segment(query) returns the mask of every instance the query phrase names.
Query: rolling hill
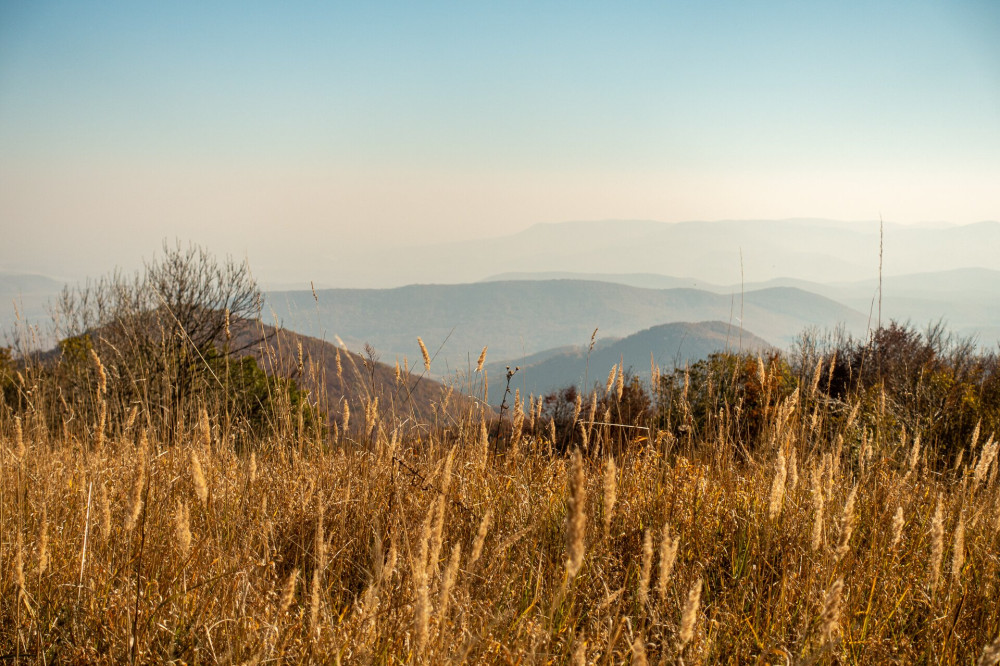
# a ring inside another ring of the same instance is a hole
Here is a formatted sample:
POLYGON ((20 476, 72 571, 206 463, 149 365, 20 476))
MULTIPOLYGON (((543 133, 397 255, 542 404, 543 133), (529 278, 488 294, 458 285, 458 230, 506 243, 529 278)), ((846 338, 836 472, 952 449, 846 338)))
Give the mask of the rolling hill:
POLYGON ((245 322, 234 332, 238 347, 248 340, 253 343, 244 353, 253 356, 268 374, 292 378, 318 398, 321 407, 333 420, 340 421, 344 399, 348 402, 356 426, 363 423, 364 403, 377 396, 381 414, 392 415, 391 422, 428 423, 445 414, 454 415, 461 409, 472 407, 471 400, 428 377, 422 377, 416 370, 397 383, 394 365, 377 362, 370 364, 363 355, 340 350, 341 373, 337 372, 337 347, 332 343, 285 329, 245 322), (300 376, 298 369, 298 344, 302 345, 303 371, 300 376))
MULTIPOLYGON (((724 350, 763 351, 771 347, 769 343, 747 331, 740 331, 726 322, 710 321, 697 323, 672 323, 655 326, 620 339, 599 341, 588 356, 588 345, 549 350, 524 358, 515 365, 521 366, 511 383, 525 394, 540 395, 569 386, 587 389, 595 383, 604 384, 611 367, 621 362, 625 368, 647 382, 651 376, 651 359, 664 371, 705 358, 714 352, 724 350)), ((494 363, 487 366, 490 379, 490 395, 494 403, 505 389, 505 363, 494 363)))

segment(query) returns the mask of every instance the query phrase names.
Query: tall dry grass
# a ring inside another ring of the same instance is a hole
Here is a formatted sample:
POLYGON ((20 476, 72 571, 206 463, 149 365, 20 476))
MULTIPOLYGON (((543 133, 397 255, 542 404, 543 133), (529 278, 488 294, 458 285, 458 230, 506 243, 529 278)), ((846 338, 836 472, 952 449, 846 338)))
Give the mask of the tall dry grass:
MULTIPOLYGON (((591 400, 589 421, 578 421, 591 451, 618 450, 619 456, 553 455, 550 428, 518 429, 508 448, 492 446, 484 412, 471 410, 442 428, 414 427, 401 417, 368 414, 363 434, 345 425, 335 437, 303 439, 290 422, 237 453, 225 427, 227 415, 204 412, 169 443, 138 418, 68 434, 50 430, 51 415, 0 412, 0 658, 28 663, 460 663, 996 663, 1000 628, 1000 504, 995 441, 970 442, 963 463, 942 472, 926 463, 918 440, 891 431, 866 433, 857 448, 816 423, 822 416, 791 399, 768 406, 772 424, 752 446, 724 435, 679 442, 664 432, 638 431, 627 447, 601 445, 611 430, 592 427, 596 403, 591 400)), ((514 418, 540 418, 518 401, 514 418)))

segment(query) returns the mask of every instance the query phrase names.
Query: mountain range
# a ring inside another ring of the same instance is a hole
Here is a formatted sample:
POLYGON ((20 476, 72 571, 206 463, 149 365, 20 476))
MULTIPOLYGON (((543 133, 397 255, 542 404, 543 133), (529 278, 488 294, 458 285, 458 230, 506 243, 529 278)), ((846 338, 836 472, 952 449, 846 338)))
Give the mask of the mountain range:
POLYGON ((851 222, 817 219, 698 221, 671 223, 643 220, 616 220, 546 223, 494 238, 403 247, 382 246, 371 252, 342 253, 331 249, 324 272, 316 279, 343 287, 394 287, 412 283, 465 283, 503 272, 552 271, 584 273, 648 273, 684 276, 719 284, 750 283, 786 277, 825 283, 863 280, 878 276, 880 265, 884 276, 979 267, 1000 270, 1000 223, 900 225, 878 221, 851 222))
POLYGON ((862 333, 867 325, 867 316, 827 298, 792 287, 777 287, 725 295, 697 289, 648 289, 607 282, 572 280, 526 280, 452 285, 418 285, 382 290, 339 289, 312 291, 275 292, 267 294, 267 308, 282 326, 318 337, 339 337, 353 350, 369 342, 385 357, 406 357, 411 364, 421 357, 416 337, 420 335, 434 357, 432 371, 440 377, 469 369, 484 345, 488 346, 490 360, 514 360, 552 348, 588 343, 596 327, 601 337, 623 337, 663 323, 711 321, 725 321, 732 330, 748 329, 772 344, 786 346, 806 328, 846 326, 849 331, 862 333))
POLYGON ((539 271, 533 272, 510 272, 487 277, 482 281, 495 281, 563 279, 598 280, 639 287, 660 289, 681 287, 696 288, 719 294, 739 294, 741 290, 750 291, 780 287, 791 287, 823 296, 870 316, 875 326, 880 313, 883 322, 890 320, 909 321, 919 328, 942 319, 952 332, 965 336, 975 336, 984 347, 993 347, 1000 338, 1000 270, 981 268, 961 268, 944 271, 884 276, 880 285, 877 277, 860 280, 823 283, 791 278, 781 278, 743 284, 719 284, 696 279, 641 273, 602 274, 539 271))

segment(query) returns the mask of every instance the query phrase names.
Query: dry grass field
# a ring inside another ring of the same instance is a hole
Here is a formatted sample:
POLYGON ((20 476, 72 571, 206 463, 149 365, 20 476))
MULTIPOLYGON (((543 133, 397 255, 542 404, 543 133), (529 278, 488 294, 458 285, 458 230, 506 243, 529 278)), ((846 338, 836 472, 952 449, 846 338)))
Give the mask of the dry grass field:
POLYGON ((484 416, 472 409, 446 426, 430 428, 371 410, 334 436, 309 437, 288 421, 238 452, 228 439, 224 415, 204 411, 170 443, 143 425, 142 411, 121 423, 70 423, 58 431, 32 410, 0 419, 0 658, 9 663, 662 663, 709 664, 894 663, 995 664, 1000 658, 1000 503, 995 440, 986 433, 967 443, 956 464, 942 470, 929 464, 918 437, 857 427, 853 409, 834 435, 823 423, 826 411, 807 408, 809 388, 766 405, 767 424, 756 442, 739 441, 722 412, 713 436, 678 438, 665 431, 635 429, 625 440, 579 413, 574 428, 587 431, 586 452, 552 453, 551 429, 526 427, 539 416, 534 405, 513 408, 515 431, 498 450, 484 416))
POLYGON ((448 390, 421 388, 434 357, 418 337, 423 363, 382 366, 371 348, 362 356, 319 345, 285 344, 262 328, 257 360, 234 352, 252 347, 231 334, 229 314, 259 310, 260 298, 244 264, 219 266, 203 250, 176 248, 132 281, 113 279, 64 299, 63 321, 76 322, 54 352, 0 355, 0 663, 721 664, 1000 664, 1000 490, 995 431, 1000 423, 1000 359, 931 327, 925 335, 894 324, 862 340, 825 345, 806 339, 795 354, 725 354, 664 373, 652 366, 650 386, 613 367, 605 385, 546 396, 486 396, 485 347, 476 364, 448 390))

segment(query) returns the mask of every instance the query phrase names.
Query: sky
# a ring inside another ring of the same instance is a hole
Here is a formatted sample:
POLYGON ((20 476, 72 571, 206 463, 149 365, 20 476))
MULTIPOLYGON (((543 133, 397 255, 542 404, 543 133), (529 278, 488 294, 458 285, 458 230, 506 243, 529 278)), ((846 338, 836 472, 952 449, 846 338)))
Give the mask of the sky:
POLYGON ((324 270, 346 252, 377 257, 380 247, 496 237, 546 222, 605 219, 692 220, 810 218, 965 223, 1000 219, 1000 7, 991 0, 865 2, 562 2, 446 3, 33 1, 0 0, 0 271, 38 272, 69 280, 137 266, 167 239, 196 242, 216 252, 248 257, 263 282, 323 281, 324 270))

